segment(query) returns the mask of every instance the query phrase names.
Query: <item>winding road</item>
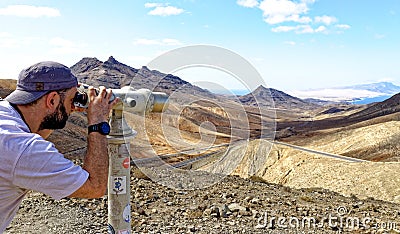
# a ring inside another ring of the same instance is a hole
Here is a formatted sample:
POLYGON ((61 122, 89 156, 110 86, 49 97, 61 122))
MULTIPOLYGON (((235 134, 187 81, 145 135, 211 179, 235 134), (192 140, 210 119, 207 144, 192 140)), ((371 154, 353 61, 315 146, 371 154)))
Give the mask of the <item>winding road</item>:
POLYGON ((290 144, 277 141, 274 141, 273 144, 283 145, 291 148, 303 151, 320 155, 333 158, 339 159, 351 162, 368 162, 368 161, 360 159, 348 157, 336 154, 328 153, 311 149, 306 148, 290 144))

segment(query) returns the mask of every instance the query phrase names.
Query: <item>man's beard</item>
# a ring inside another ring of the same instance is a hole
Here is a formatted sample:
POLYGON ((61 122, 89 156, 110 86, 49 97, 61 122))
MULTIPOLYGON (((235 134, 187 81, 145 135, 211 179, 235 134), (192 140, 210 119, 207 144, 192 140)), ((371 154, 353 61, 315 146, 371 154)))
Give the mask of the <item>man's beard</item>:
POLYGON ((64 105, 63 102, 60 102, 55 112, 46 116, 39 126, 39 130, 48 129, 54 130, 56 129, 60 129, 64 128, 68 119, 68 115, 67 113, 64 105))

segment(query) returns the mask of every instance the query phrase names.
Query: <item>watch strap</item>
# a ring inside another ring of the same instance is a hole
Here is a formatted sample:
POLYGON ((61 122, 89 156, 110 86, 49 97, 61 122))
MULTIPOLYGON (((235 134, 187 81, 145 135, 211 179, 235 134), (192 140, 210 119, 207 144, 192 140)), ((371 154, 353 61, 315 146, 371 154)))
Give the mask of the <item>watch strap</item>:
POLYGON ((106 122, 101 122, 97 124, 95 124, 88 126, 88 134, 90 134, 92 132, 98 132, 103 135, 108 135, 108 133, 103 132, 103 129, 102 131, 101 127, 103 124, 107 124, 108 126, 108 123, 106 122))

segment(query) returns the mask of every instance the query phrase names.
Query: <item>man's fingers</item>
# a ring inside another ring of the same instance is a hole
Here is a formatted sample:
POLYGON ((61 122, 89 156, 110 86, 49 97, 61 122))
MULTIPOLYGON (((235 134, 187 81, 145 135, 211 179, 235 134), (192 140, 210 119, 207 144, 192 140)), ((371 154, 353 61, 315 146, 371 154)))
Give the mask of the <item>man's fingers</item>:
POLYGON ((116 96, 115 100, 114 100, 109 104, 111 105, 110 108, 112 109, 117 103, 121 101, 121 99, 117 97, 116 96))
POLYGON ((96 93, 95 90, 93 86, 89 86, 88 89, 88 95, 91 101, 94 101, 92 100, 96 97, 96 93))
POLYGON ((110 99, 112 96, 112 90, 111 89, 107 89, 107 99, 110 99))
POLYGON ((104 86, 100 86, 99 90, 100 90, 98 97, 99 95, 102 98, 109 100, 111 96, 111 90, 109 89, 107 90, 104 86))

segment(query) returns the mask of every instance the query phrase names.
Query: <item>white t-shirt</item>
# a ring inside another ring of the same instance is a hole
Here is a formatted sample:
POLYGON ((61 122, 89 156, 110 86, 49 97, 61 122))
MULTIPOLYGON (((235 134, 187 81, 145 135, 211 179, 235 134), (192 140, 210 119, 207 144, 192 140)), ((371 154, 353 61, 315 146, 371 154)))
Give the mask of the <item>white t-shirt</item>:
POLYGON ((4 100, 0 102, 0 233, 2 233, 11 222, 17 211, 22 200, 28 191, 32 190, 40 192, 50 196, 57 200, 70 195, 82 186, 86 181, 89 175, 85 170, 64 157, 54 146, 51 142, 47 141, 37 134, 31 133, 30 130, 19 114, 8 102, 4 100))

